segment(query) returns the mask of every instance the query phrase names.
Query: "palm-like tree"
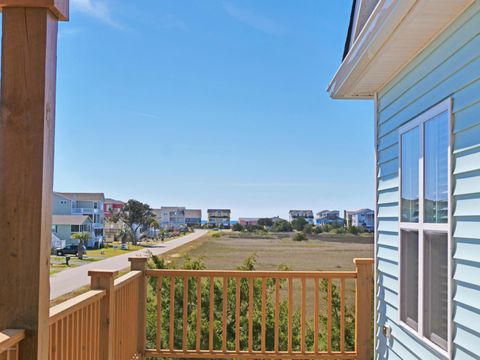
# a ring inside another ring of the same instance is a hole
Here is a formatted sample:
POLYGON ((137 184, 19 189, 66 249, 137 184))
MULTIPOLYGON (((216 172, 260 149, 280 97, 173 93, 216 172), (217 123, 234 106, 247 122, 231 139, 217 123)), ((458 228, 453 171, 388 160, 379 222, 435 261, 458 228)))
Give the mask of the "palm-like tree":
POLYGON ((160 226, 157 220, 153 219, 152 219, 150 223, 150 227, 153 228, 154 232, 154 238, 158 237, 155 235, 157 234, 156 232, 160 227, 160 226))
POLYGON ((72 234, 71 238, 77 240, 79 240, 78 251, 77 255, 79 259, 83 259, 83 255, 84 249, 83 251, 84 246, 84 242, 89 240, 90 238, 90 234, 87 232, 79 232, 81 233, 76 233, 72 234))

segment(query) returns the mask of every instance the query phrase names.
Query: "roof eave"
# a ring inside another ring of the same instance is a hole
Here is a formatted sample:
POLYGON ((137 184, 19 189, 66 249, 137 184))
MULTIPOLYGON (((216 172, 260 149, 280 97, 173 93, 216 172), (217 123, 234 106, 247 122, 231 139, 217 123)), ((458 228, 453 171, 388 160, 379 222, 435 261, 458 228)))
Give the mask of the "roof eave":
POLYGON ((452 0, 448 2, 437 3, 432 0, 380 0, 360 33, 351 47, 347 55, 329 85, 327 90, 333 99, 371 99, 395 77, 404 67, 442 32, 446 27, 472 4, 475 0, 452 0), (418 25, 432 24, 430 28, 423 27, 422 31, 418 31, 418 25), (416 31, 420 35, 412 39, 411 35, 416 31), (435 18, 430 17, 439 12, 444 12, 435 18))

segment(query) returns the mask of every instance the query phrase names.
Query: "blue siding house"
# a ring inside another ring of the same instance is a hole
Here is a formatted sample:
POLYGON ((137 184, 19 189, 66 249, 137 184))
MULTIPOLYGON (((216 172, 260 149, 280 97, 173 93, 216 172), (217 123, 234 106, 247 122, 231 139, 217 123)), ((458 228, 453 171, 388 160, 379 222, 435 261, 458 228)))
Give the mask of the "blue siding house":
POLYGON ((464 0, 375 0, 355 0, 353 5, 343 62, 328 88, 332 97, 338 99, 371 99, 375 102, 376 200, 376 282, 375 359, 480 359, 480 1, 464 0))

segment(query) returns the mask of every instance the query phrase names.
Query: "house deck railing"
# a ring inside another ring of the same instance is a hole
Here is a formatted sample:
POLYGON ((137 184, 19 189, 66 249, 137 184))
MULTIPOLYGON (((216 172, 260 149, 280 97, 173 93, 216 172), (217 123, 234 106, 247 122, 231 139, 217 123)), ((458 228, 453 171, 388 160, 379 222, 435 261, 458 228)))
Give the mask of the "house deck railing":
MULTIPOLYGON (((147 258, 131 258, 131 271, 115 280, 116 271, 91 271, 91 290, 50 309, 49 359, 102 360, 126 360, 150 358, 322 359, 347 359, 370 360, 372 355, 373 272, 371 259, 355 259, 356 270, 341 272, 241 271, 179 270, 147 270, 147 258), (150 292, 147 315, 147 298, 148 288, 150 292), (147 316, 149 325, 147 335, 147 316)), ((18 345, 26 332, 19 330, 6 330, 0 334, 0 360, 19 359, 18 345)))
POLYGON ((25 330, 17 329, 7 329, 0 332, 0 360, 19 360, 19 349, 20 343, 25 337, 25 330))

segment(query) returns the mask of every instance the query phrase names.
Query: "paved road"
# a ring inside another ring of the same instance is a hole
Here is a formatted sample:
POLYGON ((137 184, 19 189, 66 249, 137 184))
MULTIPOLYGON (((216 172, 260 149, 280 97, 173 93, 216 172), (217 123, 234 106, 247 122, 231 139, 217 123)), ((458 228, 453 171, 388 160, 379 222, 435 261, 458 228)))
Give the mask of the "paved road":
POLYGON ((157 255, 164 253, 192 241, 196 240, 208 232, 207 230, 197 230, 193 233, 159 245, 113 257, 62 271, 50 277, 50 299, 54 299, 58 297, 90 283, 90 279, 88 275, 88 270, 98 269, 121 270, 127 268, 130 264, 127 258, 134 256, 145 255, 150 251, 152 254, 157 255))

